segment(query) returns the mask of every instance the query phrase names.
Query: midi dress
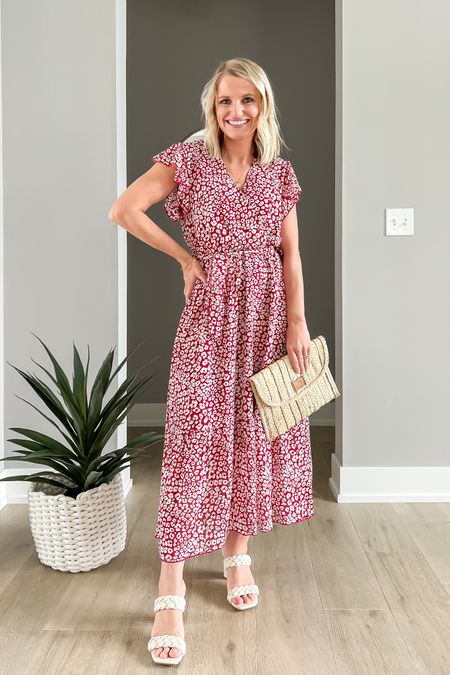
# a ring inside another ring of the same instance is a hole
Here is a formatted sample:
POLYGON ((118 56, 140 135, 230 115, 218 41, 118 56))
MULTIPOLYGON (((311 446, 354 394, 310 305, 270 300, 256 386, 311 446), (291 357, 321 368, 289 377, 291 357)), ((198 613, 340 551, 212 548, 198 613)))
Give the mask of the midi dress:
POLYGON ((155 533, 161 561, 177 562, 222 548, 229 529, 248 536, 271 531, 274 523, 287 525, 308 520, 314 515, 313 478, 309 417, 273 440, 267 440, 248 377, 286 354, 287 309, 281 246, 281 223, 303 192, 290 161, 278 157, 265 166, 254 157, 242 188, 237 187, 221 158, 213 158, 202 138, 193 141, 177 142, 152 157, 152 161, 175 166, 176 189, 165 199, 164 208, 169 218, 180 223, 184 240, 205 271, 206 283, 198 278, 181 313, 173 345, 168 384, 158 512, 155 533))

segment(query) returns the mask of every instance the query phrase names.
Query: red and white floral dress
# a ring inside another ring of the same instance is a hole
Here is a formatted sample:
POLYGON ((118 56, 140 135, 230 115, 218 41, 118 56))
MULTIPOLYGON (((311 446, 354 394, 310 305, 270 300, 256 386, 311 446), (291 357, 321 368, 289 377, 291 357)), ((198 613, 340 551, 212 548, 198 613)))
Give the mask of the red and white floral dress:
POLYGON ((152 161, 175 166, 176 189, 165 200, 165 212, 174 221, 179 220, 186 244, 202 265, 207 277, 206 285, 198 278, 181 314, 174 342, 169 377, 160 491, 160 501, 155 536, 162 562, 175 562, 222 548, 229 529, 248 536, 270 531, 275 523, 288 525, 310 519, 314 514, 310 428, 308 418, 270 442, 266 438, 248 377, 286 353, 287 314, 281 243, 281 223, 302 193, 291 162, 278 157, 265 167, 254 158, 242 190, 235 185, 223 161, 210 155, 203 140, 177 142, 152 157, 152 161))

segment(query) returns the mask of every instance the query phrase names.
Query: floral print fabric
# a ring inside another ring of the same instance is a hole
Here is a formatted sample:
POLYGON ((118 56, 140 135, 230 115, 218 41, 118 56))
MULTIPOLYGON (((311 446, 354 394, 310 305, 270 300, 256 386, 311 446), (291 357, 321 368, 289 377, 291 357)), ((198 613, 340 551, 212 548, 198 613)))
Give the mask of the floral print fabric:
POLYGON ((266 439, 248 377, 286 353, 286 298, 282 262, 281 223, 301 196, 302 191, 291 163, 279 157, 264 167, 254 158, 242 189, 236 186, 223 161, 210 155, 203 140, 189 142, 177 142, 152 157, 152 161, 175 166, 176 189, 166 197, 164 207, 169 218, 180 223, 186 244, 201 263, 207 276, 206 285, 198 278, 181 314, 173 346, 169 377, 158 516, 155 533, 162 561, 176 562, 221 548, 230 529, 248 535, 271 531, 274 523, 291 524, 310 519, 314 514, 310 430, 308 418, 271 442, 266 439))

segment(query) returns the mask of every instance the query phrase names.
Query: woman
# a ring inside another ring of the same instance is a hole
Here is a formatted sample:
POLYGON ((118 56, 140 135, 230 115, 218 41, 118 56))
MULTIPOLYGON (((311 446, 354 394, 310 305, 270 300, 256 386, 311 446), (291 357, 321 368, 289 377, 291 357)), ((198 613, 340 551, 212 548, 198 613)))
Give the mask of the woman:
POLYGON ((311 342, 305 318, 301 262, 298 247, 296 204, 302 191, 290 162, 279 157, 280 136, 271 84, 262 68, 248 59, 235 58, 221 64, 203 90, 202 103, 206 131, 204 139, 174 144, 152 157, 154 165, 115 201, 108 216, 135 236, 177 260, 183 273, 185 301, 173 347, 169 379, 159 507, 156 533, 161 561, 159 596, 155 601, 155 619, 148 647, 157 663, 178 664, 186 650, 182 614, 185 606, 184 559, 222 548, 229 603, 238 610, 256 606, 259 592, 252 574, 247 549, 248 537, 273 529, 273 523, 290 524, 310 519, 314 513, 309 418, 270 442, 266 439, 248 377, 287 353, 296 372, 303 373, 309 365, 311 342), (191 255, 144 214, 147 209, 165 198, 167 216, 180 222, 191 255))

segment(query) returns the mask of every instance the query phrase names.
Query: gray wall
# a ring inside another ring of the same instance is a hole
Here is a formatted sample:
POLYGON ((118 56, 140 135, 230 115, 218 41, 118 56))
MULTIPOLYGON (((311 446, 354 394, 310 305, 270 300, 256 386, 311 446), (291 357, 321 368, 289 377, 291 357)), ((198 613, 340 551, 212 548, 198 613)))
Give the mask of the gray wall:
MULTIPOLYGON (((297 207, 300 243, 305 285, 305 306, 308 325, 312 338, 321 333, 326 337, 331 353, 331 368, 334 369, 334 2, 303 3, 258 1, 227 3, 225 12, 223 4, 187 2, 146 3, 136 0, 129 0, 127 8, 127 121, 128 183, 150 168, 153 154, 201 128, 200 93, 220 60, 243 55, 264 66, 274 87, 283 135, 290 151, 282 154, 292 161, 303 189, 302 201, 297 207)), ((171 351, 179 317, 184 304, 183 279, 178 263, 163 253, 128 235, 128 343, 130 348, 144 338, 147 343, 130 363, 130 369, 157 354, 161 355, 156 383, 140 399, 141 403, 165 403, 171 351)), ((150 209, 148 215, 180 243, 184 244, 179 223, 168 220, 161 204, 150 209)))
MULTIPOLYGON (((46 343, 65 369, 72 373, 72 344, 74 340, 84 361, 89 343, 91 351, 91 372, 96 371, 109 349, 117 344, 117 229, 107 218, 108 209, 116 195, 115 40, 115 6, 108 0, 99 0, 93 4, 76 0, 31 2, 24 0, 3 0, 1 4, 3 105, 4 237, 4 336, 5 356, 4 373, 5 395, 4 426, 6 439, 20 435, 7 429, 12 426, 35 428, 58 435, 56 429, 17 395, 45 409, 28 384, 6 361, 24 370, 33 372, 50 385, 48 377, 31 358, 53 372, 45 350, 31 332, 35 333, 46 343)), ((28 465, 6 462, 5 469, 18 466, 25 470, 28 465)), ((5 454, 11 454, 17 446, 7 442, 5 454)))
POLYGON ((338 147, 342 146, 342 211, 337 203, 337 224, 343 247, 337 258, 342 262, 342 291, 338 298, 337 352, 342 347, 342 379, 344 394, 336 409, 338 422, 337 452, 346 466, 449 466, 450 432, 446 419, 448 414, 450 369, 449 362, 450 320, 449 310, 450 268, 448 261, 450 238, 448 199, 450 171, 450 80, 449 3, 439 0, 429 3, 382 0, 376 3, 347 0, 338 3, 338 35, 342 33, 343 51, 342 72, 338 63, 338 76, 343 85, 342 112, 338 110, 338 147), (388 207, 413 207, 415 211, 415 237, 385 237, 384 232, 384 209, 388 207))

